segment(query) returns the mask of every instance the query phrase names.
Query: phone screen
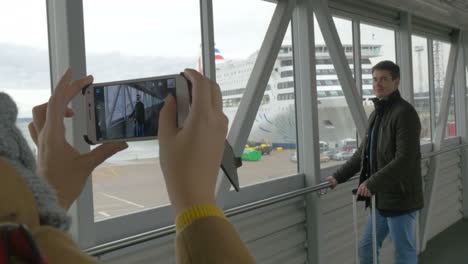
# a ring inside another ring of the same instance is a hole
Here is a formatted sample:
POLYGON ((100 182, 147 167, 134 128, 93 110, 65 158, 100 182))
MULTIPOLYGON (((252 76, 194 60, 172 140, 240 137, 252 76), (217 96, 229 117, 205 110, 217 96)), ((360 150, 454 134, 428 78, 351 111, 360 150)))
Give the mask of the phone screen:
POLYGON ((96 140, 102 140, 121 139, 139 137, 153 137, 157 136, 158 130, 159 114, 164 104, 164 100, 169 93, 176 98, 176 78, 168 78, 166 79, 160 79, 102 86, 95 86, 94 91, 96 140))

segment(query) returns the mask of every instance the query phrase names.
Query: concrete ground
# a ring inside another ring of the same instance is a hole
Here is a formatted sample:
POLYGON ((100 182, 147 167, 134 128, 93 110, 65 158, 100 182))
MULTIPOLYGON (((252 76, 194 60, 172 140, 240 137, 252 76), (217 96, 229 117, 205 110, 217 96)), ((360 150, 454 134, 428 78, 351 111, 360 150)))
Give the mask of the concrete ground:
MULTIPOLYGON (((150 208, 161 206, 169 203, 158 158, 152 158, 114 163, 108 162, 103 164, 94 171, 93 176, 93 188, 95 220, 97 221, 150 208)), ((265 155, 258 161, 243 161, 243 166, 238 170, 240 187, 254 184, 297 173, 297 163, 290 161, 290 155, 294 150, 284 150, 282 151, 274 151, 269 155, 265 155)), ((344 162, 333 161, 322 163, 322 167, 332 166, 344 162)))
POLYGON ((433 239, 428 242, 426 249, 419 257, 419 262, 423 264, 463 264, 468 263, 468 219, 461 220, 433 238, 433 239))

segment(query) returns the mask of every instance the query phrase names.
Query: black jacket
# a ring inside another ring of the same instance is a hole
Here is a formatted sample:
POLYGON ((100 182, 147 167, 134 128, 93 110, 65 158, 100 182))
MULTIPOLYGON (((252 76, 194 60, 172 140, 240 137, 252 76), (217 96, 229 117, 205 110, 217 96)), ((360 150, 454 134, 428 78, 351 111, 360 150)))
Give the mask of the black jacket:
POLYGON ((413 106, 401 98, 398 89, 385 100, 374 99, 375 110, 370 116, 366 135, 358 150, 334 175, 335 179, 340 183, 344 182, 361 170, 360 184, 364 182, 370 191, 376 195, 376 207, 381 210, 398 211, 407 211, 421 209, 423 205, 423 196, 421 171, 420 134, 421 127, 419 117, 413 106), (372 150, 374 164, 369 164, 368 144, 370 127, 375 121, 374 142, 372 150))
POLYGON ((145 108, 144 104, 140 101, 136 102, 134 110, 130 115, 129 117, 132 118, 134 117, 136 119, 137 123, 143 124, 145 121, 145 108))

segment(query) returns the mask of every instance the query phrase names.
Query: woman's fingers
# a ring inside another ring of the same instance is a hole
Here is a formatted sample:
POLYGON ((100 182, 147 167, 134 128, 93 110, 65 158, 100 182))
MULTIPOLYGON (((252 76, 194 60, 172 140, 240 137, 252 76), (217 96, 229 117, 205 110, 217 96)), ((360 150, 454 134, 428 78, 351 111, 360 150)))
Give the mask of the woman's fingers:
POLYGON ((48 103, 45 103, 37 106, 36 106, 32 109, 33 121, 34 126, 37 133, 38 135, 43 128, 45 123, 47 110, 48 103))
POLYGON ((29 123, 28 127, 30 134, 30 135, 36 146, 38 146, 38 134, 35 127, 33 122, 29 123))
POLYGON ((212 89, 210 86, 209 80, 196 71, 192 69, 186 69, 184 72, 185 77, 192 82, 192 110, 193 114, 197 116, 201 113, 206 113, 212 110, 212 89))

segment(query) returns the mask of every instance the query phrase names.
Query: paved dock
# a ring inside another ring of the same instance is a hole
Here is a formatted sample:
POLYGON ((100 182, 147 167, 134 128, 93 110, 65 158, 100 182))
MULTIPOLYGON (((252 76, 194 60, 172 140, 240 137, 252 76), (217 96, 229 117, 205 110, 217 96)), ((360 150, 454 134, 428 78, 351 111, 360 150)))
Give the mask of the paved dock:
MULTIPOLYGON (((93 187, 95 220, 100 220, 134 212, 144 209, 152 208, 167 204, 169 203, 164 181, 158 158, 127 161, 115 163, 109 162, 105 163, 96 169, 93 174, 93 187)), ((243 166, 238 170, 240 185, 246 186, 290 175, 296 174, 298 170, 297 163, 291 161, 290 156, 294 150, 284 150, 282 151, 272 151, 269 155, 265 155, 258 161, 243 161, 243 166)), ((322 164, 322 167, 335 165, 343 162, 331 161, 322 164)))

